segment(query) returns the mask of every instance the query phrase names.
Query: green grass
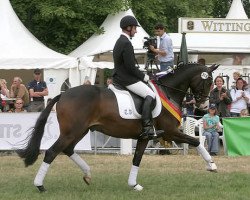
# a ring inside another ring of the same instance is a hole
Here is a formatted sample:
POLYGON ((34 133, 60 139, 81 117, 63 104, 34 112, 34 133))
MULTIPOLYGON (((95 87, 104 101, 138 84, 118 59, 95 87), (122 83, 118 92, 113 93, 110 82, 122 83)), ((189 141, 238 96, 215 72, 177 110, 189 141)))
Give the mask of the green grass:
POLYGON ((10 156, 0 156, 0 200, 38 200, 43 199, 50 200, 68 200, 72 199, 76 200, 80 199, 95 200, 132 200, 136 199, 151 200, 213 200, 248 200, 250 196, 249 184, 250 176, 250 157, 233 157, 219 156, 215 158, 216 163, 218 167, 218 173, 213 173, 205 171, 205 164, 201 157, 197 155, 190 155, 186 156, 180 155, 163 156, 149 155, 144 155, 138 177, 138 183, 144 187, 143 192, 136 192, 127 186, 127 182, 129 171, 131 166, 132 156, 106 155, 91 155, 81 155, 89 164, 92 170, 92 184, 88 187, 82 180, 83 175, 80 169, 69 159, 65 156, 61 155, 53 162, 45 179, 44 185, 49 192, 40 194, 33 185, 33 180, 42 161, 43 155, 39 157, 38 161, 31 167, 25 168, 21 159, 14 155, 10 156))

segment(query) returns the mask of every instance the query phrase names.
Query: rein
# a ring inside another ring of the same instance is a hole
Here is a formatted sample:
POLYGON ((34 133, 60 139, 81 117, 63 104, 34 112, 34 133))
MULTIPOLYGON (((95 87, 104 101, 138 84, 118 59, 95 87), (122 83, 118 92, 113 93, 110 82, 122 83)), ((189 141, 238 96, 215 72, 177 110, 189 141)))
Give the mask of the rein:
MULTIPOLYGON (((180 92, 186 95, 188 94, 192 94, 194 95, 195 99, 200 99, 201 97, 205 97, 207 101, 209 98, 210 100, 210 96, 208 95, 204 95, 202 94, 202 90, 197 93, 194 94, 190 92, 185 91, 171 86, 169 86, 165 84, 160 83, 158 80, 155 80, 156 84, 163 87, 172 89, 176 91, 180 92)), ((202 83, 203 82, 203 88, 202 88, 204 91, 204 82, 202 81, 199 83, 202 83)))

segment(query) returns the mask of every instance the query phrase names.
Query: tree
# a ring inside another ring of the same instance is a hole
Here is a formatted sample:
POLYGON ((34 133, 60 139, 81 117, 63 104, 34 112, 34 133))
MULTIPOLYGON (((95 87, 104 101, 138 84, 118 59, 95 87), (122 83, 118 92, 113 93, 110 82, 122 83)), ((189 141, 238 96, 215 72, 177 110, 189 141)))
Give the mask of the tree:
POLYGON ((25 0, 20 1, 18 0, 12 0, 11 3, 14 9, 26 27, 43 43, 50 48, 63 53, 68 54, 94 33, 102 33, 103 30, 100 30, 99 27, 108 14, 118 12, 119 10, 127 8, 127 3, 123 3, 119 0, 79 0, 25 0))

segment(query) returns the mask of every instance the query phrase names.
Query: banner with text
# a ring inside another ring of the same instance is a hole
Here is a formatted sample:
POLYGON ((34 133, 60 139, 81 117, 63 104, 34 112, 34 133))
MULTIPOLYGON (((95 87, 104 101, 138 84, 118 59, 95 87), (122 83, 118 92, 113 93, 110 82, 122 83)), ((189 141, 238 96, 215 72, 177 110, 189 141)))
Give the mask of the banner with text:
POLYGON ((250 155, 250 125, 249 127, 250 121, 250 117, 241 117, 237 118, 224 118, 223 121, 223 125, 224 135, 226 142, 228 154, 229 156, 246 155, 250 155))
MULTIPOLYGON (((18 148, 24 147, 25 140, 30 133, 32 128, 35 124, 36 121, 40 114, 41 113, 0 113, 0 150, 10 150, 18 148)), ((41 143, 40 149, 43 150, 48 149, 58 139, 60 131, 59 130, 59 126, 55 112, 53 112, 49 115, 47 123, 45 127, 44 134, 41 143)), ((90 133, 89 133, 80 141, 79 141, 74 150, 91 150, 90 133)))
POLYGON ((250 20, 246 19, 228 19, 208 18, 179 18, 178 26, 178 32, 181 33, 185 32, 186 33, 246 33, 250 34, 250 20))

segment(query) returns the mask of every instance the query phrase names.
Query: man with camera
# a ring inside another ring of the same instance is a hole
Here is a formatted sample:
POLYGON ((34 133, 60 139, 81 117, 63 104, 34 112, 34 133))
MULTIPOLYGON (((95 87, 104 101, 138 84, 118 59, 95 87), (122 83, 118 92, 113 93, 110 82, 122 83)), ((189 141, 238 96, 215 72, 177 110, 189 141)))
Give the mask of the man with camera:
POLYGON ((160 37, 160 42, 159 49, 156 48, 152 45, 150 45, 150 50, 154 52, 156 55, 160 64, 160 70, 163 71, 168 71, 174 64, 174 59, 173 46, 172 41, 169 35, 165 33, 165 28, 163 24, 157 24, 155 27, 155 34, 160 37))
POLYGON ((127 15, 121 19, 120 23, 120 27, 122 31, 120 38, 117 40, 113 50, 114 67, 113 78, 114 83, 116 83, 127 88, 129 90, 136 94, 144 99, 142 107, 142 130, 139 138, 146 139, 153 139, 155 134, 161 133, 164 131, 155 131, 153 126, 152 113, 153 105, 155 102, 155 94, 145 83, 149 81, 149 75, 145 74, 138 69, 135 64, 135 59, 134 50, 132 45, 131 40, 137 32, 137 28, 139 25, 137 21, 133 16, 127 15))

